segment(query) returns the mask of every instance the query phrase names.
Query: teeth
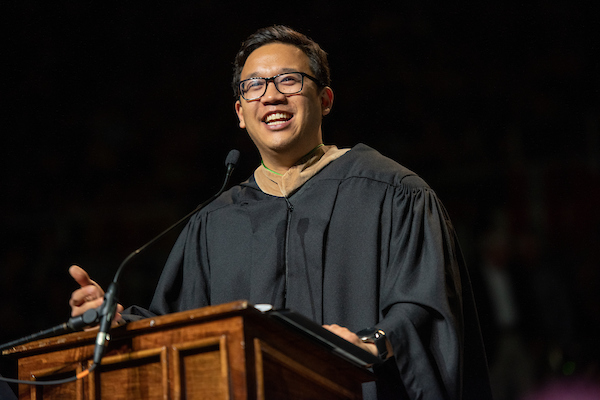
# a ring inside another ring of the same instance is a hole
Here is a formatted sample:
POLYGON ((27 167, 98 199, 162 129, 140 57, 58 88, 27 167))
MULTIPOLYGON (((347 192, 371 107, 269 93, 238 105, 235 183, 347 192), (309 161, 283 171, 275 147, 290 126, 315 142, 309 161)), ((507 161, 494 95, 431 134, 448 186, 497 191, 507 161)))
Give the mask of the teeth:
POLYGON ((290 119, 291 115, 287 113, 272 113, 274 114, 269 114, 265 119, 265 123, 270 124, 268 123, 277 122, 283 122, 290 119))

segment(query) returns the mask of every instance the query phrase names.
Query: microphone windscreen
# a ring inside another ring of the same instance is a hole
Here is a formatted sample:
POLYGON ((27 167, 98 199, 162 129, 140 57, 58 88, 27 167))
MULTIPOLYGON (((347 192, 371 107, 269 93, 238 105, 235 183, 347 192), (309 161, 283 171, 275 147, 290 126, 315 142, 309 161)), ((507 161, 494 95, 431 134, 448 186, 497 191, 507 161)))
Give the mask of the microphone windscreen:
POLYGON ((235 167, 237 164, 240 156, 240 152, 236 149, 232 149, 228 154, 225 163, 226 166, 232 165, 235 167))

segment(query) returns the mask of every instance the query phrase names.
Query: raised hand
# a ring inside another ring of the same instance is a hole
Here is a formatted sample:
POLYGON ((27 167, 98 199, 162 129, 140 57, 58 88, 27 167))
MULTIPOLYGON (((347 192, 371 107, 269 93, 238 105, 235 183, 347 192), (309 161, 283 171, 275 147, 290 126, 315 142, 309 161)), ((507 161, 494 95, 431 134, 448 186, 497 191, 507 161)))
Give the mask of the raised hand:
MULTIPOLYGON (((86 311, 90 309, 99 307, 103 303, 104 291, 96 282, 92 280, 84 269, 76 265, 74 265, 69 268, 69 273, 73 278, 81 287, 73 292, 69 301, 69 304, 71 308, 71 316, 77 316, 82 314, 86 311)), ((113 325, 118 325, 124 322, 120 313, 123 311, 123 306, 119 304, 117 306, 117 313, 113 322, 113 325)))

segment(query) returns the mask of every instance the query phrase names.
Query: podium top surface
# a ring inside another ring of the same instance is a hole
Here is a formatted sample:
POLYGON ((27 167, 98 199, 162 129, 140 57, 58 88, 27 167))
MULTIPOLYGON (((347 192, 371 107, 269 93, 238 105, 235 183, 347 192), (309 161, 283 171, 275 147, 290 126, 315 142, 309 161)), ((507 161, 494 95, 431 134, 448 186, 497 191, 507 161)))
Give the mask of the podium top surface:
MULTIPOLYGON (((208 321, 238 316, 259 320, 262 325, 272 323, 307 339, 330 352, 360 367, 364 367, 377 362, 378 358, 324 328, 306 317, 289 310, 275 310, 264 312, 257 309, 245 299, 232 302, 190 310, 134 321, 122 326, 111 329, 111 334, 114 339, 120 339, 154 331, 169 329, 188 324, 200 324, 208 321)), ((96 330, 71 333, 65 335, 47 338, 20 345, 3 351, 3 355, 8 356, 25 357, 43 352, 59 350, 69 347, 90 345, 94 343, 96 338, 96 330)))
MULTIPOLYGON (((142 331, 162 329, 188 323, 192 321, 199 323, 208 320, 236 314, 262 314, 245 300, 240 300, 233 302, 211 306, 143 319, 142 320, 130 322, 122 326, 116 327, 111 329, 111 334, 116 337, 128 336, 142 331)), ((64 335, 46 338, 23 344, 3 351, 1 355, 6 356, 14 355, 19 356, 25 356, 42 351, 48 351, 48 349, 53 347, 60 348, 76 345, 83 345, 94 342, 96 337, 96 330, 89 330, 89 331, 69 333, 64 335)))

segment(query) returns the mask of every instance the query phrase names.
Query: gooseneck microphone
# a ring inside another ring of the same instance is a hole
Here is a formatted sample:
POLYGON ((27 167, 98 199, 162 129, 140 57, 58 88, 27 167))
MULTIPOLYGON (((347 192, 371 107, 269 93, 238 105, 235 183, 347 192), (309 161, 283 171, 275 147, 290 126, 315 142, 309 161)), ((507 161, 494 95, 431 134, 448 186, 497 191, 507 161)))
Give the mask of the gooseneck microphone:
POLYGON ((81 315, 70 318, 68 322, 56 326, 2 345, 0 345, 0 351, 28 342, 75 331, 80 331, 87 327, 94 326, 99 323, 99 329, 96 339, 92 366, 73 377, 54 381, 25 381, 1 377, 0 380, 12 383, 39 385, 50 385, 71 382, 85 376, 94 370, 101 360, 110 338, 109 332, 116 313, 117 305, 118 281, 121 273, 130 260, 199 211, 220 196, 225 190, 235 167, 239 160, 240 152, 234 149, 228 153, 225 163, 227 169, 224 181, 219 191, 210 198, 197 206, 193 210, 126 257, 118 268, 111 283, 105 293, 103 303, 97 308, 88 310, 81 315))
POLYGON ((116 312, 117 302, 117 283, 120 275, 125 266, 130 260, 187 219, 210 203, 223 193, 229 181, 231 175, 239 159, 240 154, 238 150, 231 150, 226 159, 226 165, 227 169, 225 178, 222 186, 216 194, 206 201, 200 204, 193 210, 138 249, 134 251, 127 257, 123 261, 117 270, 114 277, 105 294, 100 317, 100 324, 99 331, 97 335, 92 367, 100 363, 104 350, 110 339, 109 331, 116 312))

